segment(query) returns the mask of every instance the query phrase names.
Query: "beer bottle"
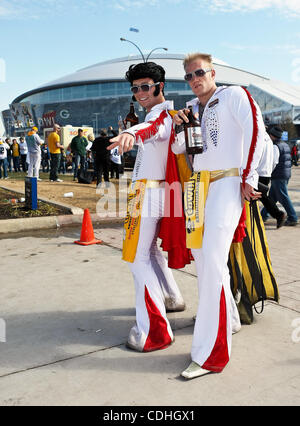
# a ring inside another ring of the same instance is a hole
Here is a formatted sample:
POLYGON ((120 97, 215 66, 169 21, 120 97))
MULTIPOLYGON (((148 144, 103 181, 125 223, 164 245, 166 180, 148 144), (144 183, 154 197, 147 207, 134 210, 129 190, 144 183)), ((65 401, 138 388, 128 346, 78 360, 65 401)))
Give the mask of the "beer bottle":
POLYGON ((130 104, 130 110, 126 117, 124 121, 125 127, 127 129, 139 123, 139 119, 135 112, 134 105, 132 101, 130 104))
POLYGON ((186 150, 187 154, 201 154, 203 151, 203 144, 201 128, 201 124, 199 120, 194 117, 193 111, 193 107, 189 105, 189 112, 187 116, 189 123, 183 123, 185 138, 186 150))

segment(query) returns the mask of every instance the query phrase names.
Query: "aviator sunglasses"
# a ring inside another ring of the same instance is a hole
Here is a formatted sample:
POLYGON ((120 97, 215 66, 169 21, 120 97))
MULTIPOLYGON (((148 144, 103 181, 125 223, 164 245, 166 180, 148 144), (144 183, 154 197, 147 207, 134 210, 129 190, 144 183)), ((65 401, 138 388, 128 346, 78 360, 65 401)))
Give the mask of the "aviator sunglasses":
POLYGON ((187 81, 191 81, 193 79, 194 75, 198 77, 202 77, 208 72, 213 70, 210 68, 205 69, 199 68, 201 69, 196 69, 196 70, 190 73, 185 74, 184 79, 187 81))
POLYGON ((139 89, 140 90, 144 92, 149 92, 152 87, 160 84, 160 82, 156 82, 158 83, 150 84, 142 84, 139 86, 132 86, 130 89, 134 95, 135 94, 138 93, 139 89))

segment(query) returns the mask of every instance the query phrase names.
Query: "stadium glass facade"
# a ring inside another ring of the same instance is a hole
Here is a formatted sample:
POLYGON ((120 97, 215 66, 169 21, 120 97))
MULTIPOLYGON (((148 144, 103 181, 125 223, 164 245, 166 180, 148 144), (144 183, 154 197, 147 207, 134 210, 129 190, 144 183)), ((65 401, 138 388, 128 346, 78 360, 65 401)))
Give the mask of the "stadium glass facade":
MULTIPOLYGON (((102 128, 110 126, 117 128, 119 117, 123 118, 127 115, 132 98, 130 90, 130 85, 124 78, 125 73, 129 66, 140 61, 140 57, 125 57, 96 64, 59 79, 44 86, 32 90, 17 97, 11 104, 29 103, 34 121, 38 126, 41 133, 46 124, 45 117, 51 116, 59 125, 86 126, 92 126, 96 133, 102 128)), ((230 66, 223 62, 216 59, 213 64, 216 68, 217 85, 230 85, 237 84, 248 88, 250 92, 259 105, 264 115, 273 121, 290 117, 300 128, 300 96, 291 102, 285 95, 286 89, 282 87, 280 92, 280 83, 276 82, 276 95, 268 93, 269 87, 275 90, 271 80, 230 66)), ((162 54, 152 59, 161 64, 166 70, 165 96, 167 100, 173 100, 175 110, 184 107, 186 102, 194 96, 188 84, 183 78, 182 60, 185 55, 169 54, 162 54)), ((7 134, 21 133, 21 129, 15 129, 12 124, 11 111, 7 110, 2 113, 7 134)), ((144 118, 145 111, 135 102, 135 110, 142 122, 144 118)))
MULTIPOLYGON (((57 102, 63 102, 83 100, 112 97, 127 96, 130 92, 130 86, 128 82, 122 81, 124 82, 101 82, 93 84, 85 84, 59 88, 43 91, 45 92, 36 93, 22 99, 22 102, 31 102, 31 104, 43 104, 57 102)), ((180 92, 185 91, 190 91, 188 83, 181 81, 175 82, 166 82, 165 91, 166 93, 172 91, 180 92)))
MULTIPOLYGON (((130 84, 125 81, 117 81, 113 82, 101 82, 90 84, 70 85, 63 87, 45 90, 22 97, 17 98, 14 102, 30 102, 35 121, 38 125, 41 131, 44 126, 43 117, 55 110, 55 121, 62 126, 71 124, 73 126, 92 126, 97 134, 101 128, 106 128, 110 126, 117 128, 119 117, 125 118, 129 110, 132 95, 130 91, 130 84)), ((185 81, 167 81, 165 87, 165 95, 166 99, 174 101, 174 108, 179 108, 185 105, 185 102, 190 99, 193 95, 188 85, 185 81)), ((2 113, 6 125, 7 133, 12 134, 11 126, 9 126, 10 113, 7 111, 2 113)), ((135 102, 135 110, 141 122, 145 116, 145 111, 135 102)))

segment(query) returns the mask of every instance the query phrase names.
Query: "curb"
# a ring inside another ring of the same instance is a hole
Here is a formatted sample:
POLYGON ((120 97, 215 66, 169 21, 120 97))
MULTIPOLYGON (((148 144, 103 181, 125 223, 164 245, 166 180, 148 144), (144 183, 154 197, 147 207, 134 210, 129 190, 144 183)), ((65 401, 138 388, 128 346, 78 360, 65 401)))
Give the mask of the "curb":
MULTIPOLYGON (((55 206, 64 208, 70 212, 70 215, 48 216, 29 218, 9 219, 0 220, 0 234, 8 234, 26 231, 30 231, 46 229, 57 229, 61 227, 74 226, 81 225, 83 217, 84 210, 80 208, 61 203, 54 202, 45 198, 38 197, 38 200, 42 201, 55 206)), ((93 224, 110 225, 114 225, 123 224, 125 218, 121 217, 116 217, 112 218, 108 217, 99 217, 97 213, 94 213, 90 215, 93 224)), ((13 192, 24 195, 24 191, 19 191, 0 185, 0 188, 13 192)))
MULTIPOLYGON (((5 219, 0 221, 0 234, 10 234, 19 232, 30 231, 42 230, 49 229, 57 229, 63 227, 82 225, 83 214, 78 215, 71 215, 49 216, 31 218, 9 219, 5 219)), ((93 224, 108 225, 114 225, 123 224, 124 220, 123 218, 100 218, 96 213, 91 215, 91 219, 93 224)))

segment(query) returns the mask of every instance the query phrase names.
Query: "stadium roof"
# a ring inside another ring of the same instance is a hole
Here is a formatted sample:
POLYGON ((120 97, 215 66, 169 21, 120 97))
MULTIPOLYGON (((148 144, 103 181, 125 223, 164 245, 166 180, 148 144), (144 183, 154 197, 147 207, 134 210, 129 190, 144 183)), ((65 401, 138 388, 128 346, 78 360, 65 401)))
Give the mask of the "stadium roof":
MULTIPOLYGON (((135 56, 131 55, 124 57, 98 63, 79 70, 74 73, 70 74, 46 84, 40 87, 59 86, 72 83, 77 83, 98 81, 107 81, 120 80, 124 79, 125 74, 131 64, 141 62, 141 55, 135 56)), ((230 66, 220 59, 212 58, 217 72, 217 78, 218 82, 233 84, 249 85, 250 80, 266 81, 266 78, 230 66)), ((185 55, 181 54, 153 54, 150 59, 163 66, 166 71, 166 76, 167 80, 183 80, 184 72, 182 62, 185 55)))
MULTIPOLYGON (((131 55, 124 57, 102 62, 89 66, 38 87, 17 97, 13 102, 18 102, 30 95, 44 91, 62 87, 85 84, 90 84, 99 82, 120 81, 124 80, 126 72, 131 64, 136 64, 142 60, 140 55, 131 55)), ((219 59, 213 57, 213 61, 216 71, 216 79, 218 83, 225 84, 234 84, 247 86, 251 83, 258 82, 264 82, 269 79, 231 66, 219 59)), ((168 81, 183 80, 184 72, 182 62, 185 55, 181 54, 152 54, 151 59, 165 68, 166 72, 166 78, 168 81)))
POLYGON ((295 106, 300 106, 300 87, 290 85, 280 81, 274 80, 269 80, 264 82, 258 82, 252 83, 250 87, 253 86, 275 97, 288 104, 295 106))
MULTIPOLYGON (((23 99, 33 94, 63 87, 73 86, 105 82, 123 81, 126 72, 130 65, 143 61, 140 55, 130 55, 125 57, 119 58, 98 63, 84 68, 38 87, 17 97, 13 102, 19 102, 23 99)), ((294 106, 300 105, 300 88, 294 87, 279 81, 271 80, 268 78, 231 66, 219 59, 213 58, 214 67, 216 71, 216 81, 220 84, 239 85, 247 87, 253 86, 274 96, 285 102, 294 106)), ((168 53, 156 54, 153 53, 150 60, 162 65, 166 71, 166 81, 183 80, 184 72, 182 62, 185 55, 181 54, 172 54, 168 53)), ((143 56, 147 57, 146 52, 143 56)))

